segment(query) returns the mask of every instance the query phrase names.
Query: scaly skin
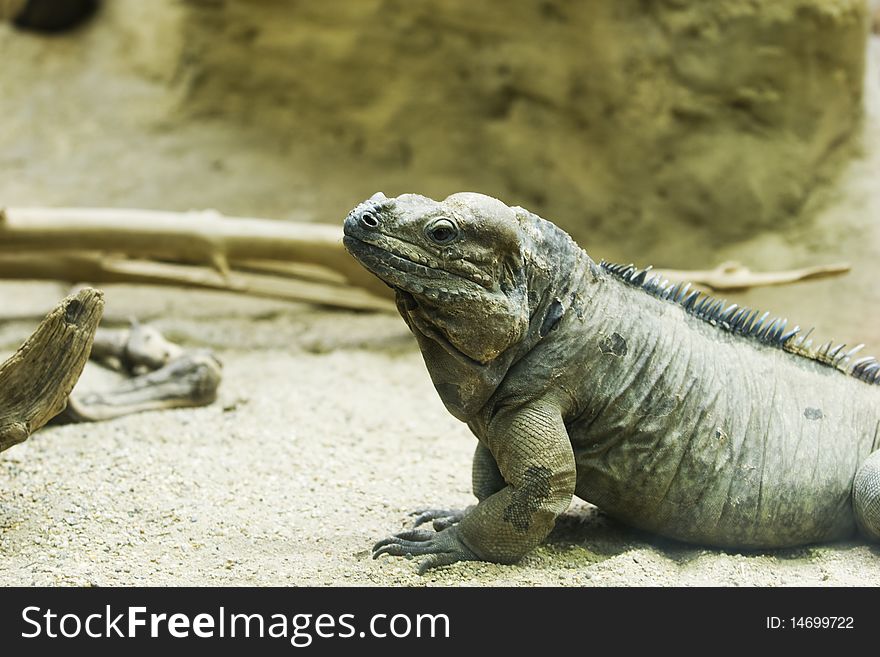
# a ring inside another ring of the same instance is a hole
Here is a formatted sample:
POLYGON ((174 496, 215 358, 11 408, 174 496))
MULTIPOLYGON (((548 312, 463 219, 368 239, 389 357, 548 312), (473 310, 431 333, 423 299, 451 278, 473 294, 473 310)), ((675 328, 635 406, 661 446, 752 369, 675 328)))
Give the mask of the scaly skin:
POLYGON ((474 491, 479 503, 462 511, 421 511, 416 524, 434 520, 434 530, 414 529, 378 542, 373 555, 427 555, 421 570, 472 558, 511 564, 542 542, 574 494, 631 525, 684 541, 733 548, 774 548, 842 538, 860 529, 867 538, 880 539, 880 400, 877 388, 815 361, 722 330, 601 270, 561 229, 527 211, 479 194, 461 193, 440 202, 410 194, 387 200, 381 193, 354 209, 345 221, 345 246, 362 264, 396 290, 399 311, 415 335, 435 386, 449 412, 469 425, 479 442, 474 459, 474 491))

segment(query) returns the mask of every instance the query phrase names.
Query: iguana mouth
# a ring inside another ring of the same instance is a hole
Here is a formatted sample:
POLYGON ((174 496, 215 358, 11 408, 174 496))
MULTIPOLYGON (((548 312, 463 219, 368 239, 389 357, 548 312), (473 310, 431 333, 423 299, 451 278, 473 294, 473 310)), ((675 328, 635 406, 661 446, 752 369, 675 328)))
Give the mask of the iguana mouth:
POLYGON ((392 287, 414 294, 425 294, 433 299, 476 295, 476 291, 471 292, 466 289, 481 284, 457 273, 436 266, 438 262, 429 260, 429 264, 417 262, 391 248, 380 246, 351 235, 345 235, 342 240, 347 250, 364 266, 392 287))
POLYGON ((367 268, 393 287, 419 292, 415 277, 425 279, 439 279, 443 274, 442 270, 435 270, 388 250, 352 236, 346 235, 343 239, 343 243, 349 252, 353 255, 367 268))
POLYGON ((423 295, 429 298, 442 300, 456 296, 477 294, 465 291, 457 292, 449 288, 448 280, 453 277, 466 281, 467 279, 442 269, 429 268, 390 251, 350 235, 345 235, 343 239, 345 247, 364 266, 380 278, 397 292, 399 309, 406 311, 406 315, 414 328, 427 338, 435 342, 458 361, 470 367, 480 367, 484 365, 465 354, 436 326, 417 311, 421 306, 417 295, 423 295), (437 287, 428 287, 424 282, 437 287))
POLYGON ((355 237, 346 235, 343 239, 345 246, 351 251, 354 246, 354 253, 359 257, 371 257, 381 263, 396 270, 406 273, 427 276, 436 275, 439 270, 417 262, 401 254, 355 237))

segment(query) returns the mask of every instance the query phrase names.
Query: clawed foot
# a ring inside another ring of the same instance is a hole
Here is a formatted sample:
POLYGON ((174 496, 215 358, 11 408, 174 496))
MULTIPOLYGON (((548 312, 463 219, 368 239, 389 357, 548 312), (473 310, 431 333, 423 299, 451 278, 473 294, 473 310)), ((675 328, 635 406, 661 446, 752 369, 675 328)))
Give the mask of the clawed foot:
MULTIPOLYGON (((438 532, 420 529, 414 529, 399 533, 380 541, 374 545, 372 554, 374 559, 386 554, 393 556, 428 556, 419 565, 418 570, 419 574, 423 574, 429 569, 462 561, 479 559, 461 540, 458 535, 458 527, 452 526, 438 532)), ((431 518, 427 518, 422 522, 426 522, 431 518)))
POLYGON ((438 532, 448 528, 460 522, 465 515, 472 507, 464 509, 419 509, 410 513, 410 517, 414 517, 413 528, 418 527, 428 522, 432 522, 433 529, 438 532))

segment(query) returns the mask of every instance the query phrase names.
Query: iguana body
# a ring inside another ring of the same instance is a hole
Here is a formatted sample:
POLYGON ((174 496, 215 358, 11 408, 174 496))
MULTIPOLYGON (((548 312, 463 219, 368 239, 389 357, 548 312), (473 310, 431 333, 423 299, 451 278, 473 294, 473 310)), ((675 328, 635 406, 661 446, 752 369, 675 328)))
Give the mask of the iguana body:
POLYGON ((367 268, 397 290, 398 307, 417 339, 435 386, 449 412, 467 423, 480 442, 474 458, 474 491, 480 503, 462 513, 428 512, 422 519, 438 518, 437 531, 412 530, 378 543, 375 554, 426 554, 425 568, 470 558, 513 563, 543 540, 574 494, 631 525, 681 540, 722 547, 773 548, 843 538, 860 528, 869 539, 880 540, 880 389, 880 363, 827 345, 815 351, 797 330, 786 332, 784 323, 687 294, 687 288, 662 284, 631 268, 597 265, 561 229, 531 213, 478 194, 456 194, 439 203, 414 194, 388 199, 379 194, 354 209, 345 222, 346 247, 367 268))

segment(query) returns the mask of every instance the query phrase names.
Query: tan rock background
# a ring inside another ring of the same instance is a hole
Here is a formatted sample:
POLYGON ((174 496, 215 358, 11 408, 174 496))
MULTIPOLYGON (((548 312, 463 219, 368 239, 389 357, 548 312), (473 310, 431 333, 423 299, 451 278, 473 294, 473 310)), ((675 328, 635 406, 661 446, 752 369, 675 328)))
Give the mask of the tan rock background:
POLYGON ((460 189, 478 189, 553 217, 584 241, 617 242, 634 252, 681 256, 694 244, 687 238, 679 251, 663 237, 685 228, 702 244, 738 239, 783 222, 798 221, 823 180, 837 172, 860 122, 867 20, 866 3, 856 0, 593 1, 534 0, 500 5, 462 0, 417 2, 370 0, 293 3, 260 0, 253 2, 187 3, 184 60, 192 63, 186 108, 194 112, 226 116, 273 131, 281 141, 325 139, 325 159, 353 163, 361 197, 394 181, 439 197, 460 189))
POLYGON ((880 341, 878 323, 862 309, 880 305, 880 291, 871 283, 880 237, 875 219, 880 203, 872 181, 878 174, 877 75, 865 69, 871 7, 867 0, 788 0, 526 1, 503 5, 453 1, 339 0, 297 3, 274 0, 114 0, 79 31, 48 37, 0 28, 0 72, 0 196, 6 204, 116 205, 166 209, 215 208, 225 213, 338 223, 350 207, 378 189, 392 195, 412 190, 438 197, 460 190, 477 190, 526 206, 567 228, 594 257, 679 268, 713 266, 730 257, 762 270, 841 261, 853 262, 855 275, 846 280, 757 292, 743 298, 850 341, 880 341))
MULTIPOLYGON (((151 86, 154 96, 138 105, 139 127, 174 126, 193 120, 223 120, 228 132, 248 132, 269 141, 316 193, 313 202, 302 203, 320 219, 333 221, 354 201, 380 188, 389 193, 414 190, 436 196, 473 188, 525 206, 559 222, 584 243, 644 257, 712 261, 694 254, 694 246, 713 247, 803 219, 853 151, 862 113, 865 47, 870 19, 866 0, 720 0, 599 1, 530 0, 503 6, 463 1, 333 0, 326 2, 159 0, 149 3, 115 0, 86 28, 40 45, 12 43, 2 46, 22 70, 4 72, 19 89, 6 102, 34 96, 34 82, 56 83, 52 75, 72 76, 68 112, 87 109, 95 122, 107 127, 132 111, 132 85, 151 86), (39 54, 31 69, 15 51, 20 48, 39 54)), ((6 0, 7 13, 22 3, 6 0)), ((209 192, 201 204, 217 204, 209 192)))

